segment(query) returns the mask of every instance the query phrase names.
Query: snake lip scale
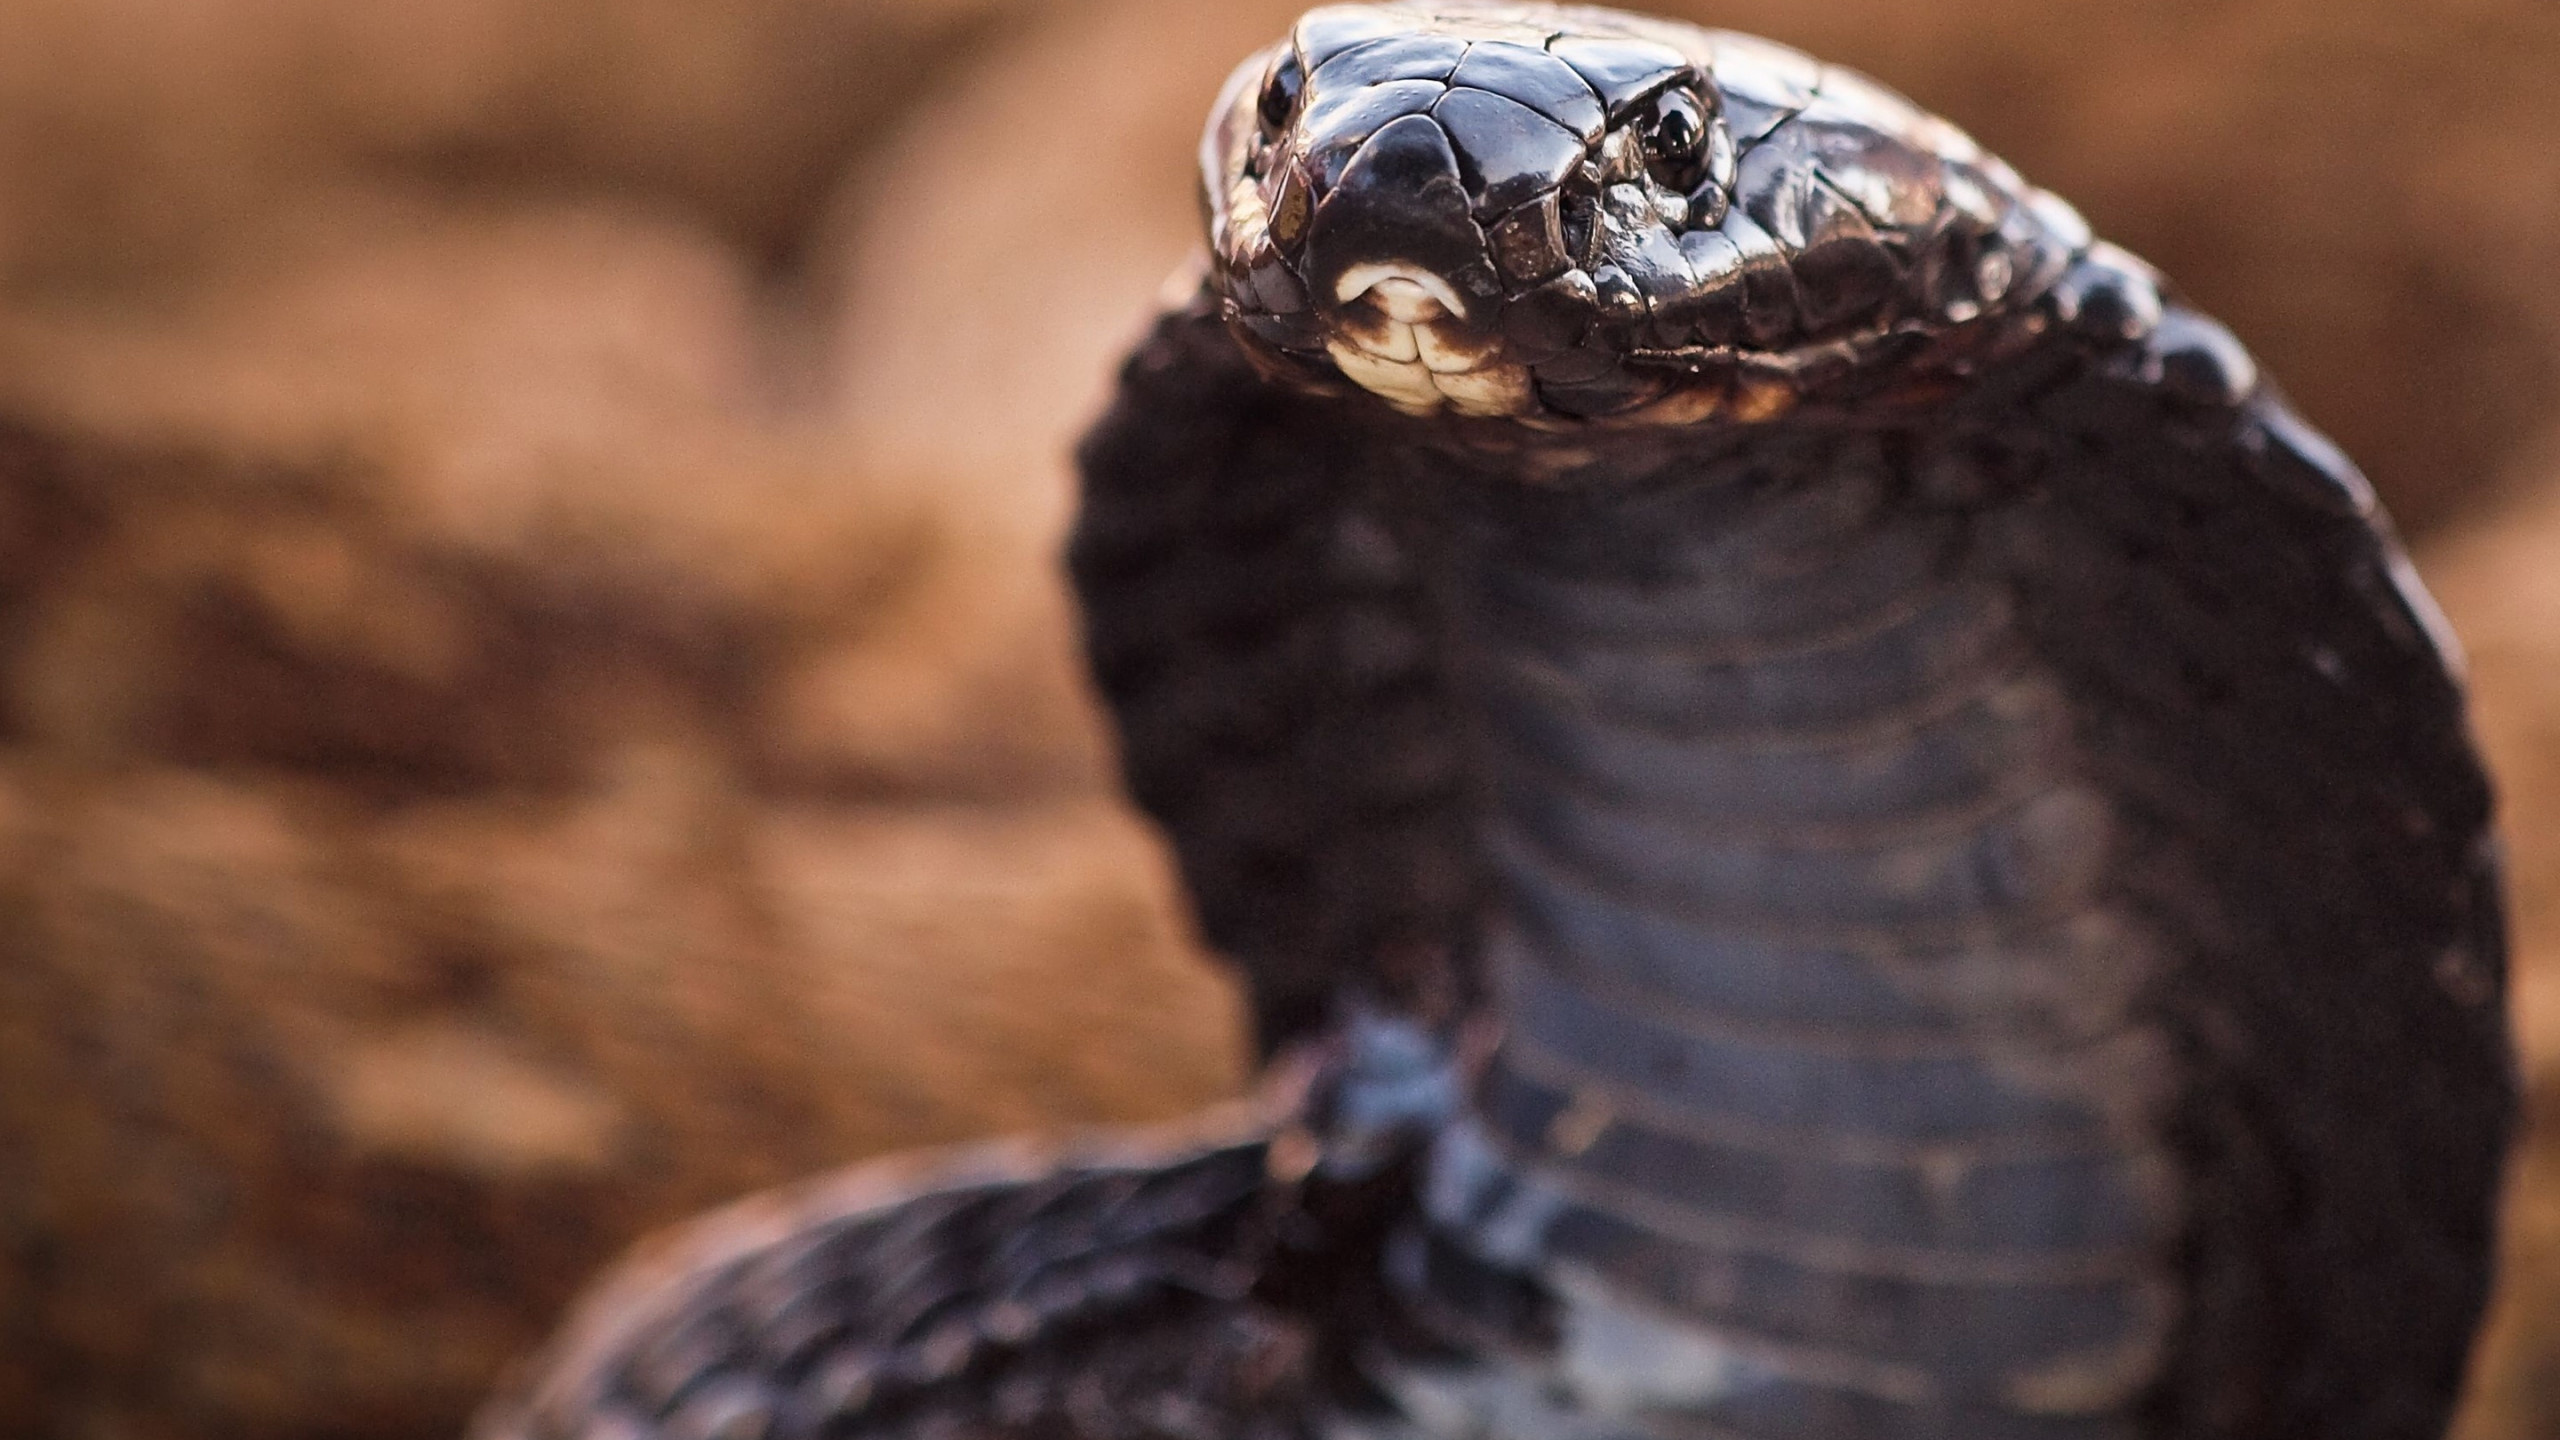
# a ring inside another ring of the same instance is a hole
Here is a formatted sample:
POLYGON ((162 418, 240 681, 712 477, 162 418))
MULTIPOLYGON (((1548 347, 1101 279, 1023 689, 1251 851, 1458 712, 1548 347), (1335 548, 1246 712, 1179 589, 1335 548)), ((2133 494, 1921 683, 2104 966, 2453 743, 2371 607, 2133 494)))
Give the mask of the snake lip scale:
POLYGON ((2443 1432, 2489 1283, 2494 1195, 2515 1107, 2497 854, 2452 640, 2353 464, 2290 409, 2231 334, 1955 128, 1864 77, 1753 38, 1593 8, 1417 1, 1320 7, 1232 72, 1200 142, 1207 262, 1126 360, 1113 402, 1078 447, 1084 501, 1067 559, 1131 794, 1169 839, 1206 939, 1237 968, 1270 1070, 1260 1097, 1170 1129, 894 1158, 708 1217, 628 1262, 478 1423, 478 1438, 1109 1440, 2430 1440, 2443 1432))

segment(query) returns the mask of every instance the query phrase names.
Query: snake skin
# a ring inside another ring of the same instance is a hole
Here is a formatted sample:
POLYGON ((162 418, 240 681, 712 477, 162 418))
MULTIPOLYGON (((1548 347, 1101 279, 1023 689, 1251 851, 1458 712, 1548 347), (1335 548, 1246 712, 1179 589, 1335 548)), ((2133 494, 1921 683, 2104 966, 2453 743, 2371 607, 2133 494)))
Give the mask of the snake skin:
POLYGON ((1267 1156, 1274 1125, 1255 1109, 1168 1131, 1072 1149, 998 1144, 893 1160, 707 1216, 658 1241, 581 1304, 535 1378, 488 1408, 474 1427, 481 1435, 732 1440, 771 1435, 935 1436, 1001 1433, 1116 1440, 1283 1440, 1303 1433, 1306 1336, 1294 1321, 1250 1298, 1273 1242, 1267 1156))
POLYGON ((2421 1440, 2441 1434, 2488 1283, 2492 1203, 2513 1109, 2496 858, 2450 641, 2354 467, 2289 411, 2230 335, 1967 139, 1866 80, 1749 39, 1593 10, 1423 4, 1323 9, 1236 72, 1202 142, 1211 256, 1197 298, 1159 319, 1079 453, 1087 490, 1070 562, 1133 793, 1171 837, 1207 935, 1244 973, 1263 1041, 1299 1086, 1220 1141, 1134 1141, 1117 1167, 1029 1162, 980 1187, 894 1178, 602 1298, 498 1435, 1302 1435, 1330 1440, 2421 1440), (931 1372, 903 1389, 813 1391, 813 1324, 867 1376, 931 1372), (1045 1284, 1064 1297, 1054 1317, 997 1299, 1045 1284), (1107 1224, 1127 1187, 1166 1198, 1107 1224))

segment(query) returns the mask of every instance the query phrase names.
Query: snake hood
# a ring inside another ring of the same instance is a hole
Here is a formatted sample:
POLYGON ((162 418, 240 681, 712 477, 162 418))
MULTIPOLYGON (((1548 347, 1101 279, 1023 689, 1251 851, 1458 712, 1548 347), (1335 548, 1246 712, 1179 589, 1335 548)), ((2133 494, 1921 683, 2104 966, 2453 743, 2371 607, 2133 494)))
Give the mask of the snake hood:
POLYGON ((1427 3, 1319 8, 1234 71, 1210 117, 1200 156, 1215 289, 1228 318, 1273 368, 1319 386, 1351 380, 1405 412, 1508 417, 1554 427, 1593 417, 1640 424, 1763 420, 1808 399, 1937 391, 1932 381, 2025 341, 2032 302, 2047 297, 2091 239, 2079 216, 1948 125, 1866 78, 1756 38, 1593 9, 1427 3))

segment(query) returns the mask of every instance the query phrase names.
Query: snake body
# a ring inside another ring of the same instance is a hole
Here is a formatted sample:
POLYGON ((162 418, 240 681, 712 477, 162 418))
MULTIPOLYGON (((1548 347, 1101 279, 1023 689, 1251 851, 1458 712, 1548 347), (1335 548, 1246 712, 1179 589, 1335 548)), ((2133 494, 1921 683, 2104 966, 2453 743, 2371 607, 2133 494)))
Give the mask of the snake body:
POLYGON ((1110 1154, 949 1158, 717 1225, 589 1305, 543 1381, 488 1420, 488 1434, 942 1434, 2047 1439, 2439 1435, 2486 1288, 2492 1196, 2512 1110, 2495 853, 2448 640, 2353 466, 2285 407, 2230 335, 1958 132, 1864 79, 1747 38, 1595 10, 1425 4, 1323 8, 1235 72, 1202 142, 1211 257, 1196 298, 1159 319, 1080 453, 1087 499, 1070 559, 1133 792, 1171 837, 1209 937, 1242 968, 1279 1077, 1261 1105, 1110 1154))

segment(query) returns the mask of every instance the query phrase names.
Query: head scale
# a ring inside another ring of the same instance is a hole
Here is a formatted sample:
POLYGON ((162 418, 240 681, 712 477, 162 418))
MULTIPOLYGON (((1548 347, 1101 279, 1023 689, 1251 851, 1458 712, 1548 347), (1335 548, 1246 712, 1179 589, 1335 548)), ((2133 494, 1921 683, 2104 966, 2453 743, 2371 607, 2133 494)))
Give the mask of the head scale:
POLYGON ((1202 159, 1216 295, 1240 335, 1279 370, 1320 386, 1351 380, 1408 413, 1506 417, 1538 424, 1752 422, 1830 392, 1872 393, 1915 375, 1957 368, 2089 241, 2076 217, 1948 126, 1862 78, 1746 37, 1589 8, 1420 1, 1318 8, 1232 75, 1204 136, 1202 159))

